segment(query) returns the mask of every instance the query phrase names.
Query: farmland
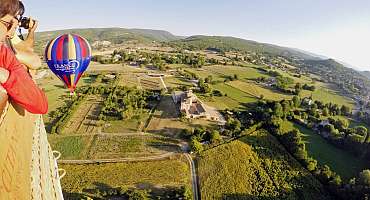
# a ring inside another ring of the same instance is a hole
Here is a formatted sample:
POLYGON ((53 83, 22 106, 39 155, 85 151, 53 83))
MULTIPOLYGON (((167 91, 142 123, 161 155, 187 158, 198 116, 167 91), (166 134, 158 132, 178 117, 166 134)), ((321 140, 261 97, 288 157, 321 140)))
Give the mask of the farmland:
MULTIPOLYGON (((39 81, 49 98, 50 113, 44 120, 51 126, 60 119, 62 128, 55 128, 48 137, 53 150, 61 151, 60 167, 67 170, 67 175, 62 181, 65 197, 84 198, 88 196, 94 199, 104 198, 119 199, 124 197, 108 194, 111 189, 132 190, 146 190, 153 199, 180 199, 182 195, 170 198, 167 192, 172 189, 180 191, 185 188, 196 194, 195 188, 199 187, 201 199, 332 199, 332 189, 341 184, 345 186, 350 178, 357 176, 360 171, 367 168, 369 164, 342 149, 336 148, 311 130, 285 120, 297 116, 320 120, 324 118, 322 112, 325 103, 334 103, 352 108, 356 105, 349 95, 345 95, 340 87, 328 82, 319 76, 314 76, 294 65, 295 60, 278 56, 273 58, 260 52, 239 52, 232 47, 226 52, 222 49, 199 49, 193 46, 185 49, 175 43, 153 43, 149 44, 128 44, 105 47, 100 52, 94 48, 95 54, 105 59, 104 63, 96 57, 81 80, 77 87, 81 92, 74 97, 70 97, 68 91, 62 87, 61 81, 50 74, 39 81), (287 131, 295 129, 300 130, 309 155, 318 161, 317 171, 311 170, 293 153, 273 130, 268 122, 275 122, 276 117, 284 120, 281 127, 287 131), (222 113, 226 121, 226 125, 220 125, 214 121, 208 121, 206 114, 198 118, 187 115, 189 109, 174 103, 171 92, 186 91, 191 89, 205 107, 189 98, 185 105, 191 105, 195 114, 204 113, 204 108, 213 107, 222 113), (339 179, 324 181, 318 174, 322 165, 328 165, 336 173, 343 177, 343 182, 339 179), (314 110, 308 105, 302 105, 308 100, 303 97, 311 97, 324 103, 314 110), (254 126, 263 123, 263 127, 243 135, 250 126, 254 126), (300 96, 300 108, 292 100, 295 95, 300 96), (68 109, 69 102, 77 101, 73 110, 68 109), (195 177, 199 177, 198 184, 194 181, 195 177), (193 167, 192 159, 197 162, 193 167), (192 183, 195 189, 190 189, 192 183)), ((348 112, 351 127, 366 122, 358 120, 348 112)), ((328 115, 337 118, 348 118, 332 112, 328 115)))
POLYGON ((66 196, 95 196, 88 192, 96 188, 103 189, 115 188, 119 187, 128 188, 146 189, 151 190, 158 195, 163 194, 167 189, 172 188, 189 187, 190 182, 189 177, 190 172, 186 160, 181 157, 176 157, 168 160, 145 162, 117 163, 99 164, 69 165, 64 164, 59 166, 68 172, 62 181, 62 186, 66 196))
POLYGON ((327 165, 344 178, 348 179, 357 175, 358 172, 366 168, 369 163, 360 158, 355 157, 354 155, 344 150, 338 148, 334 146, 328 142, 321 136, 306 128, 288 121, 285 121, 282 125, 286 131, 296 128, 300 130, 303 135, 309 155, 313 157, 318 160, 321 165, 327 165))
POLYGON ((228 198, 232 199, 265 198, 316 199, 316 198, 325 199, 330 199, 330 195, 326 192, 322 185, 292 157, 288 154, 275 138, 265 131, 261 130, 253 133, 238 140, 215 148, 202 153, 199 162, 199 174, 201 182, 201 189, 202 199, 209 199, 228 198))

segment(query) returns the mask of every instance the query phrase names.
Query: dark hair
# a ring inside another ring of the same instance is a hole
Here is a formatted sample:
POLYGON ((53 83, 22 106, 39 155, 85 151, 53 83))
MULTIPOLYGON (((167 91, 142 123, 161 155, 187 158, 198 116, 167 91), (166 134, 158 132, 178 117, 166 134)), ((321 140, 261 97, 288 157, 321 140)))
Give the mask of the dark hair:
POLYGON ((21 3, 23 7, 23 11, 24 13, 24 8, 23 4, 18 0, 0 0, 0 19, 8 14, 13 16, 18 15, 21 10, 20 11, 21 3))

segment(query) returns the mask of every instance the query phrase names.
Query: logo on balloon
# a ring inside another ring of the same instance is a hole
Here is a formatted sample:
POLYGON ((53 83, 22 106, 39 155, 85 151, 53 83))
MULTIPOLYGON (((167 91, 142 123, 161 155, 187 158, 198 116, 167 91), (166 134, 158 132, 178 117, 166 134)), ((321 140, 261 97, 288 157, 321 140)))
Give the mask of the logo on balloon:
POLYGON ((56 71, 60 71, 68 73, 73 73, 77 70, 80 65, 80 62, 76 60, 72 60, 67 63, 69 64, 54 64, 54 67, 56 71))

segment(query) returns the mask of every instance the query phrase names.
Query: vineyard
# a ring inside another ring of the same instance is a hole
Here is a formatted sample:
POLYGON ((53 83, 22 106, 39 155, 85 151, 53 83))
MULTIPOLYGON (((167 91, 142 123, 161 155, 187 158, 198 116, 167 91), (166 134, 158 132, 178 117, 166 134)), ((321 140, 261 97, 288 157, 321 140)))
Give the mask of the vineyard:
POLYGON ((211 149, 202 153, 199 162, 199 171, 202 199, 253 199, 257 198, 280 199, 331 199, 331 197, 325 190, 322 184, 296 161, 280 144, 274 137, 264 130, 260 130, 253 133, 233 142, 211 149))

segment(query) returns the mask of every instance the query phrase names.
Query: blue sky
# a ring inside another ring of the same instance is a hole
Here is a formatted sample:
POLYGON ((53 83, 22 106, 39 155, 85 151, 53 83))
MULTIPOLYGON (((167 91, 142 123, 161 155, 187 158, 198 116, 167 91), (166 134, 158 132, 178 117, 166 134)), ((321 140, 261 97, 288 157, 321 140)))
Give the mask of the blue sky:
POLYGON ((253 1, 243 0, 186 0, 181 1, 169 0, 137 0, 133 1, 113 0, 85 0, 81 1, 73 0, 22 0, 26 5, 27 14, 32 16, 40 21, 40 31, 71 28, 108 27, 141 28, 166 30, 177 35, 188 36, 198 34, 232 36, 291 47, 298 48, 337 59, 343 61, 363 70, 370 70, 370 16, 370 1, 361 0, 310 0, 257 0, 253 1))

